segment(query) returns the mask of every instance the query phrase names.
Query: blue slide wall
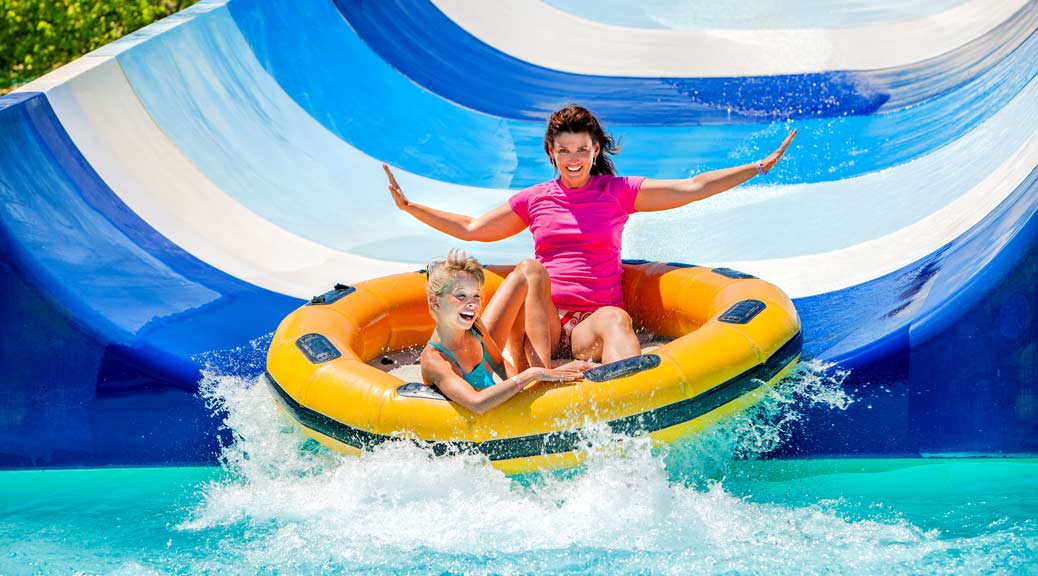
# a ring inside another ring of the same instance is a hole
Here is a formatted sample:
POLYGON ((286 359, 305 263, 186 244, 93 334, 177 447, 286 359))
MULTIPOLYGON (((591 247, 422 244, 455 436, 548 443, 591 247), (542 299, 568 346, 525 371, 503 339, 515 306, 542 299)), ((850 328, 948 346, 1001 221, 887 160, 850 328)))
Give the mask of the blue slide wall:
MULTIPOLYGON (((389 162, 413 200, 471 214, 499 205, 514 191, 553 176, 542 150, 544 118, 559 105, 573 100, 591 107, 625 146, 616 161, 621 173, 671 178, 757 160, 795 126, 801 133, 776 171, 722 196, 669 213, 634 216, 626 231, 624 257, 734 266, 772 280, 792 295, 804 322, 804 355, 852 369, 846 384, 857 401, 844 412, 813 412, 783 456, 1038 453, 1038 14, 1037 2, 1017 2, 981 26, 969 2, 936 3, 933 16, 944 24, 931 54, 853 45, 814 66, 767 62, 754 69, 723 45, 706 58, 729 69, 699 72, 695 61, 656 74, 653 47, 723 37, 706 29, 615 29, 611 33, 645 39, 645 51, 607 62, 575 40, 547 59, 509 42, 495 22, 460 13, 464 2, 207 1, 110 45, 0 99, 0 359, 6 374, 0 393, 0 467, 212 462, 223 432, 196 392, 204 368, 250 376, 262 369, 263 343, 286 313, 337 281, 351 282, 414 267, 458 244, 394 210, 379 164, 389 162)), ((852 23, 816 18, 818 37, 890 30, 892 47, 901 35, 927 42, 927 18, 852 23)), ((464 246, 486 262, 509 262, 533 253, 527 232, 497 244, 464 246)), ((576 38, 596 38, 600 23, 555 12, 576 38)), ((542 2, 519 0, 508 4, 537 18, 542 2)), ((748 38, 781 30, 747 30, 748 38)))

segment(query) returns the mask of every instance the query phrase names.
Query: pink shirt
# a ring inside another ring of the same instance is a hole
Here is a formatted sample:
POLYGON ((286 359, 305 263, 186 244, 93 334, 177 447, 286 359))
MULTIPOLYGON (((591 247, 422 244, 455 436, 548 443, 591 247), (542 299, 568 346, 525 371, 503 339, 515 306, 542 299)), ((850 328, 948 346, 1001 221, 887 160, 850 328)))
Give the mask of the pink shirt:
POLYGON ((509 199, 509 206, 529 227, 534 239, 536 259, 544 265, 550 277, 553 302, 559 309, 592 311, 604 306, 623 306, 621 250, 623 228, 634 208, 635 200, 644 177, 591 176, 587 185, 578 189, 567 189, 557 180, 542 183, 518 192, 509 199))

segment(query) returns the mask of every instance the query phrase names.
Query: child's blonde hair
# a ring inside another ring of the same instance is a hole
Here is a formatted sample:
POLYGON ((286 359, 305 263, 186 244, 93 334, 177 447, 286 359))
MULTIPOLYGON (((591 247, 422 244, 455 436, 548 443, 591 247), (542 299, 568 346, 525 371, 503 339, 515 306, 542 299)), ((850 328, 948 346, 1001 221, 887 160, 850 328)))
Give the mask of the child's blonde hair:
POLYGON ((477 279, 480 287, 484 284, 484 274, 482 266, 476 258, 468 256, 465 251, 457 249, 451 249, 446 258, 437 258, 429 263, 426 270, 427 278, 427 295, 432 296, 441 296, 449 290, 458 276, 463 273, 470 274, 477 279))

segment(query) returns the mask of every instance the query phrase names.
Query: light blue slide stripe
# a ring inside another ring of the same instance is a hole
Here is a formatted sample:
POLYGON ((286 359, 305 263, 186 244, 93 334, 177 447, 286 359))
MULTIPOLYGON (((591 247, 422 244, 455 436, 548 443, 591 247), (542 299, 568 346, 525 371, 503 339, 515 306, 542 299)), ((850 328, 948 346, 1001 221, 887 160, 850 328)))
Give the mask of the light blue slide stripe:
POLYGON ((271 221, 291 231, 318 231, 308 236, 333 247, 344 248, 343 239, 352 237, 376 239, 383 235, 378 223, 368 224, 360 217, 349 223, 347 231, 337 208, 348 204, 359 213, 376 214, 388 207, 386 202, 372 202, 373 188, 366 187, 349 164, 351 149, 314 122, 279 89, 256 64, 224 7, 220 7, 117 56, 120 64, 148 112, 176 145, 220 188, 271 221), (342 230, 332 238, 321 231, 342 230))
POLYGON ((833 2, 829 0, 764 0, 702 1, 643 0, 639 2, 624 0, 542 0, 547 4, 581 18, 613 26, 658 29, 698 30, 703 29, 779 29, 834 28, 903 21, 937 14, 962 4, 964 0, 931 0, 908 2, 901 0, 871 0, 867 2, 833 2))

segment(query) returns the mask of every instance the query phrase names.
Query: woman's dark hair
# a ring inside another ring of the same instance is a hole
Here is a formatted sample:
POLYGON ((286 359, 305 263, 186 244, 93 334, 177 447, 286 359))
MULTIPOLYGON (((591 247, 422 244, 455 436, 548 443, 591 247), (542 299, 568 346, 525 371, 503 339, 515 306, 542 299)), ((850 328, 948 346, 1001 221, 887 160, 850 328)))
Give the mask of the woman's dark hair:
POLYGON ((615 169, 611 160, 606 155, 616 155, 621 149, 611 136, 605 132, 598 120, 590 111, 578 105, 571 104, 553 113, 549 119, 544 138, 544 148, 550 162, 557 168, 552 154, 555 140, 558 134, 567 132, 576 134, 585 133, 589 134, 593 142, 598 144, 600 148, 600 153, 595 159, 590 171, 590 175, 615 175, 615 169))

